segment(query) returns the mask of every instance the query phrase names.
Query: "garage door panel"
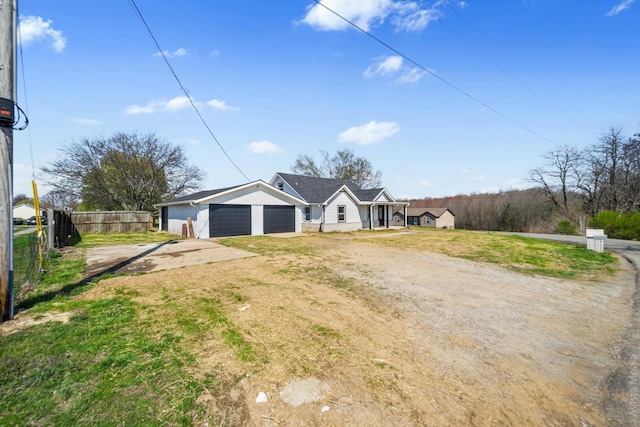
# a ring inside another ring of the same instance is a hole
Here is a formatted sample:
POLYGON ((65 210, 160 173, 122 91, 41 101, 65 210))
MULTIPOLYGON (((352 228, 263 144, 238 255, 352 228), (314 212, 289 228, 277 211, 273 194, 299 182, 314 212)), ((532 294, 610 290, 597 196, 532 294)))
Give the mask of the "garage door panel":
POLYGON ((209 219, 210 237, 220 237, 246 235, 251 235, 251 205, 233 205, 211 204, 209 207, 209 219))
POLYGON ((272 205, 274 206, 265 205, 263 212, 263 228, 265 234, 274 233, 295 232, 295 206, 290 206, 272 205))

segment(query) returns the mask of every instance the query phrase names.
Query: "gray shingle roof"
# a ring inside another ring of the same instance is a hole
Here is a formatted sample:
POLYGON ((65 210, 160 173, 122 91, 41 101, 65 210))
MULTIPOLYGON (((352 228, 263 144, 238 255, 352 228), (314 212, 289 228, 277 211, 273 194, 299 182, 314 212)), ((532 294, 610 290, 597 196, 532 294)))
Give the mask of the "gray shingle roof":
POLYGON ((376 188, 372 189, 360 190, 354 191, 359 200, 364 201, 373 201, 376 196, 381 193, 384 189, 385 188, 376 188))
POLYGON ((407 208, 407 216, 421 216, 427 213, 437 218, 439 218, 444 212, 448 210, 447 208, 407 208))
POLYGON ((210 190, 206 190, 179 197, 172 200, 161 203, 162 204, 172 204, 182 202, 187 202, 197 200, 211 196, 220 193, 242 186, 240 185, 225 188, 210 190))
POLYGON ((350 181, 338 179, 314 177, 282 173, 277 174, 298 193, 303 199, 309 203, 325 203, 341 186, 346 186, 359 198, 358 192, 369 191, 360 189, 358 185, 350 181))

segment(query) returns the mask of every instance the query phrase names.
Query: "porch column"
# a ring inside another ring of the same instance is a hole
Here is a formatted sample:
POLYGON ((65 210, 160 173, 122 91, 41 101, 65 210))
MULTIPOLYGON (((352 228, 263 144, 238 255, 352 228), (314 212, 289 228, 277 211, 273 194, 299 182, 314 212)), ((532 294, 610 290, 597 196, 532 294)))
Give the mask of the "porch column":
POLYGON ((373 230, 373 204, 369 206, 369 222, 370 230, 373 230))
POLYGON ((390 221, 389 214, 389 205, 385 205, 385 213, 386 211, 385 220, 385 224, 387 229, 388 229, 390 225, 389 226, 390 221))
POLYGON ((406 205, 404 205, 404 226, 406 229, 407 225, 407 222, 408 206, 406 205))

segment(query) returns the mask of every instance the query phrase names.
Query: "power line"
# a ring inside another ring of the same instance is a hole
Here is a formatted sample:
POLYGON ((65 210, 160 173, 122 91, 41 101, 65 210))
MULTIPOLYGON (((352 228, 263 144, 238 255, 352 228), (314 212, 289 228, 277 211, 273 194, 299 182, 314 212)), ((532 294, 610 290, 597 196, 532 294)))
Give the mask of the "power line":
MULTIPOLYGON (((17 31, 18 42, 18 46, 20 54, 20 69, 22 76, 23 87, 25 107, 26 112, 25 117, 27 116, 29 111, 28 104, 27 88, 26 83, 25 71, 24 60, 24 56, 22 47, 22 43, 20 31, 17 31)), ((30 130, 27 131, 28 136, 30 155, 31 164, 32 172, 32 180, 36 182, 35 172, 34 149, 33 151, 32 135, 30 130)))
MULTIPOLYGON (((472 44, 481 54, 499 68, 514 78, 526 88, 534 93, 557 111, 566 115, 566 113, 553 103, 548 100, 524 82, 511 73, 490 57, 482 52, 478 47, 472 44)), ((555 91, 534 75, 529 68, 524 66, 505 50, 498 48, 501 52, 514 63, 529 74, 535 81, 550 92, 555 93, 555 91)), ((490 42, 489 38, 476 26, 459 11, 449 4, 449 1, 444 1, 444 4, 451 10, 470 27, 479 34, 486 40, 490 42)), ((593 124, 594 120, 566 99, 557 94, 564 102, 575 110, 583 115, 593 124)), ((582 123, 567 115, 567 117, 584 130, 592 135, 597 136, 594 132, 585 127, 582 123)), ((462 36, 445 24, 439 19, 437 19, 438 22, 453 33, 464 40, 462 36)))
POLYGON ((205 127, 220 149, 235 168, 247 181, 251 181, 233 160, 213 133, 189 94, 171 65, 165 53, 161 48, 159 44, 137 5, 134 0, 129 0, 153 41, 164 60, 167 66, 171 72, 174 78, 178 83, 182 91, 188 99, 190 104, 205 127))
POLYGON ((494 108, 440 76, 399 51, 380 39, 322 3, 322 0, 312 0, 317 4, 346 22, 361 32, 417 67, 456 91, 464 95, 480 105, 515 125, 539 138, 553 145, 559 146, 560 145, 543 136, 512 118, 494 108))

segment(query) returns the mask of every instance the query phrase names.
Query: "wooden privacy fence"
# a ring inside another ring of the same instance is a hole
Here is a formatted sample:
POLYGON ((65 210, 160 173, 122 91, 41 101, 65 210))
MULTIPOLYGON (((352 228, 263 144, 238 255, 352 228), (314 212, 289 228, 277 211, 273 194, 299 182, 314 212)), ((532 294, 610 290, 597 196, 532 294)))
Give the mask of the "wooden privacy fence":
POLYGON ((151 212, 143 211, 75 212, 61 211, 57 210, 54 212, 55 226, 54 233, 57 247, 65 246, 70 238, 75 235, 95 233, 125 233, 144 232, 148 231, 151 225, 151 212))
POLYGON ((143 211, 113 211, 109 212, 71 212, 71 221, 75 227, 78 233, 114 233, 143 232, 148 231, 151 217, 149 212, 143 211))

